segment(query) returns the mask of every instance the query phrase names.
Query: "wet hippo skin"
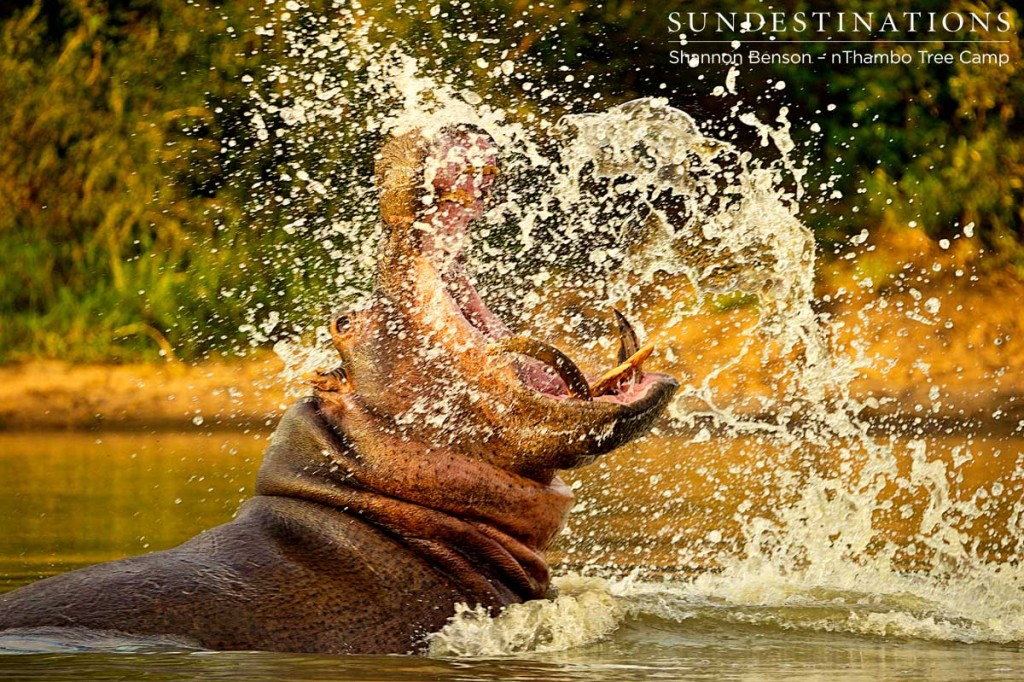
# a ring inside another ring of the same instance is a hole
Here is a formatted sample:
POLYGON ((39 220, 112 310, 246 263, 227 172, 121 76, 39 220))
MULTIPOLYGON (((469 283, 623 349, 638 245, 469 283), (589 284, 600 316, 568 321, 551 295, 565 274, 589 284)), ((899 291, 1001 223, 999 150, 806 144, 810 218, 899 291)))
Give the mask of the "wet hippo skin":
POLYGON ((258 475, 254 498, 244 503, 233 521, 205 532, 175 549, 98 565, 40 581, 0 596, 0 632, 34 628, 112 631, 138 637, 170 638, 210 649, 342 653, 408 653, 420 651, 462 602, 496 611, 510 604, 543 597, 551 582, 544 554, 561 529, 574 499, 556 471, 582 465, 647 432, 678 386, 670 376, 642 371, 640 364, 649 353, 622 317, 619 322, 620 347, 616 367, 600 376, 587 376, 558 350, 542 342, 515 336, 484 304, 467 275, 463 253, 468 223, 480 215, 498 168, 493 141, 477 128, 458 126, 398 135, 383 149, 377 171, 384 227, 375 288, 364 307, 336 315, 329 328, 341 361, 312 378, 316 393, 292 407, 278 424, 258 475))

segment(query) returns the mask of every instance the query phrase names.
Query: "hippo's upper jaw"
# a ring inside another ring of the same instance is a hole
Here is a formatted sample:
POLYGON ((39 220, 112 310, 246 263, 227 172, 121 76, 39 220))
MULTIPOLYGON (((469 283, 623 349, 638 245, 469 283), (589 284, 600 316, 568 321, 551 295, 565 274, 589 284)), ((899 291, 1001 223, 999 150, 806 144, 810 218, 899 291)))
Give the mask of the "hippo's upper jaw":
POLYGON ((505 469, 541 480, 550 480, 555 470, 579 466, 647 432, 679 386, 670 375, 643 372, 640 366, 653 347, 641 346, 625 318, 615 313, 620 342, 617 366, 601 375, 587 376, 558 349, 537 340, 516 336, 483 302, 465 270, 464 247, 469 222, 480 215, 497 167, 496 150, 487 134, 469 127, 451 127, 428 139, 419 130, 391 141, 382 152, 377 172, 385 230, 378 260, 377 285, 366 309, 336 317, 330 329, 343 363, 333 374, 335 381, 319 381, 319 396, 342 412, 362 411, 411 440, 490 462, 505 469))

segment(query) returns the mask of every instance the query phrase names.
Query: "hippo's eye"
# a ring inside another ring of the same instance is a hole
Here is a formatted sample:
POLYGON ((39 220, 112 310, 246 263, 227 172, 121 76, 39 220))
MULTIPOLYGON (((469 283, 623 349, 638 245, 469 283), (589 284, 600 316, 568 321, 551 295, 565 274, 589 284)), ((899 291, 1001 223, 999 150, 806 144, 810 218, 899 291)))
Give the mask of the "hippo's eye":
POLYGON ((351 321, 348 315, 341 315, 333 320, 334 332, 341 334, 348 330, 351 321))

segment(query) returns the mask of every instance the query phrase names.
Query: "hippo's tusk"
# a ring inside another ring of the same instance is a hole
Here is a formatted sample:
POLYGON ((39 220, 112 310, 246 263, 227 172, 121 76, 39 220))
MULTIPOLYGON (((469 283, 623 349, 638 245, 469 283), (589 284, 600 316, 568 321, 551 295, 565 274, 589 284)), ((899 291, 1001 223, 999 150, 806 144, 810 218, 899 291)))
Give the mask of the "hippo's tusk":
POLYGON ((639 372, 641 364, 647 359, 654 349, 654 343, 647 343, 625 361, 605 373, 590 385, 591 394, 595 397, 606 393, 621 381, 624 377, 628 377, 635 372, 639 372))
POLYGON ((620 364, 625 362, 639 350, 639 343, 637 335, 631 325, 623 314, 617 309, 613 309, 616 328, 620 344, 618 352, 617 361, 620 364))
MULTIPOLYGON (((617 309, 613 309, 616 328, 620 343, 617 356, 617 360, 620 366, 638 353, 640 344, 637 335, 632 326, 622 312, 617 309)), ((639 381, 643 377, 639 363, 634 368, 622 375, 622 381, 630 382, 639 381)))
POLYGON ((592 399, 590 387, 583 373, 571 359, 554 346, 535 340, 523 337, 509 337, 492 344, 489 349, 497 351, 503 351, 517 353, 539 360, 552 368, 564 382, 571 397, 588 401, 592 399))

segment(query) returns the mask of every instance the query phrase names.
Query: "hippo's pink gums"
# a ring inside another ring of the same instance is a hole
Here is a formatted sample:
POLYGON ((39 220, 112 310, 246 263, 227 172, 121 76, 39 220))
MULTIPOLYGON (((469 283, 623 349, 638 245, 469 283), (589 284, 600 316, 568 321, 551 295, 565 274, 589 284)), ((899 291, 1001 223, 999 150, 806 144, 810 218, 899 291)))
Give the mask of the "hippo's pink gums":
POLYGON ((379 256, 377 282, 368 307, 333 319, 331 329, 342 363, 315 378, 316 394, 290 409, 280 422, 257 478, 256 496, 244 504, 235 520, 206 532, 175 549, 103 564, 51 578, 0 596, 0 629, 63 628, 69 638, 85 629, 183 641, 207 648, 346 653, 413 653, 447 621, 458 602, 495 608, 543 596, 550 582, 544 552, 562 526, 573 499, 555 471, 583 464, 646 432, 678 386, 669 376, 642 372, 638 365, 651 349, 640 347, 626 320, 620 320, 620 365, 598 379, 585 377, 567 357, 548 345, 513 335, 485 306, 465 273, 462 253, 468 223, 479 215, 498 166, 491 138, 475 128, 457 125, 430 137, 414 131, 385 146, 377 171, 385 233, 379 256))

